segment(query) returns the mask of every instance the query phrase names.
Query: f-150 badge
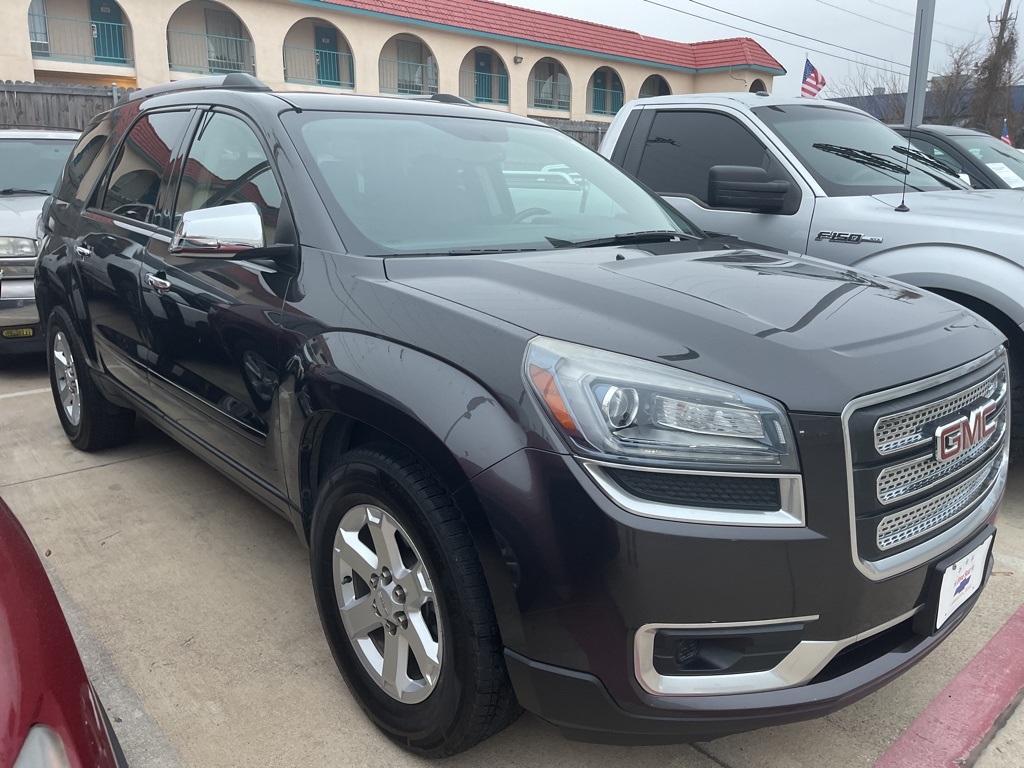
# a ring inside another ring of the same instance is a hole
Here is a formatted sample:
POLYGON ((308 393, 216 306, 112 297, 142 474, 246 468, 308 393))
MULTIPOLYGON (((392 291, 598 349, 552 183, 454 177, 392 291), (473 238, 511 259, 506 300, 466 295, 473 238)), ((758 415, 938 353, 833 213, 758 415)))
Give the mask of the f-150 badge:
POLYGON ((817 234, 815 241, 823 241, 854 244, 865 243, 883 243, 882 237, 867 236, 859 233, 846 233, 834 231, 822 231, 817 234))

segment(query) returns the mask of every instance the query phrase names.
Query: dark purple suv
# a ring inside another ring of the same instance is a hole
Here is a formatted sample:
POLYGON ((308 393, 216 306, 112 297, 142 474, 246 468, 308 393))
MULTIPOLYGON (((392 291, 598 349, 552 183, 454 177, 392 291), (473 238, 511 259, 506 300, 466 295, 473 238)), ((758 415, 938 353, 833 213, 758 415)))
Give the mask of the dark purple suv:
POLYGON ((1007 369, 1002 335, 967 309, 905 285, 702 232, 612 165, 559 132, 528 119, 449 101, 271 92, 246 75, 145 89, 88 126, 43 217, 45 236, 35 279, 58 415, 71 442, 87 451, 128 440, 139 413, 288 518, 310 550, 312 578, 324 630, 351 690, 376 724, 395 741, 426 756, 452 755, 504 727, 525 707, 575 738, 618 743, 699 739, 829 713, 895 678, 943 640, 972 607, 991 566, 992 525, 1006 478, 1007 369))

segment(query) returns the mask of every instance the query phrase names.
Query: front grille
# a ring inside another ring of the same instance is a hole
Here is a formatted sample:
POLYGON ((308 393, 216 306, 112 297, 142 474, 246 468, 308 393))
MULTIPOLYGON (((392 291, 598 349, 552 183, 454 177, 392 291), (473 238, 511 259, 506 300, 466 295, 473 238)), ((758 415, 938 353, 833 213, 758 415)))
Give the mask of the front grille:
POLYGON ((626 491, 636 497, 648 501, 670 504, 722 509, 735 509, 765 511, 779 510, 781 506, 779 482, 776 478, 754 478, 653 472, 608 468, 607 475, 626 491))
POLYGON ((879 475, 877 482, 877 497, 883 504, 891 504, 904 497, 929 489, 972 463, 995 446, 1003 442, 1005 425, 986 438, 952 460, 940 462, 931 454, 883 470, 879 475))
POLYGON ((905 450, 928 441, 931 436, 927 431, 926 427, 945 417, 958 412, 976 401, 987 399, 999 399, 1005 394, 1006 382, 1006 369, 1002 368, 983 381, 953 395, 932 403, 888 416, 879 420, 875 426, 874 433, 876 450, 881 455, 887 455, 905 450))
POLYGON ((882 519, 877 528, 876 541, 879 551, 885 551, 917 539, 959 515, 980 495, 980 491, 989 485, 1000 457, 998 456, 988 461, 986 466, 963 481, 925 502, 882 519))
POLYGON ((1004 472, 1004 450, 1008 432, 1008 377, 1004 353, 965 367, 961 375, 950 373, 887 393, 869 396, 855 402, 844 417, 848 450, 854 542, 853 551, 857 566, 874 577, 900 570, 900 563, 909 563, 922 556, 927 542, 963 521, 980 506, 1004 472), (936 432, 942 430, 965 444, 963 452, 947 460, 939 460, 936 432), (969 420, 985 405, 995 404, 985 423, 994 427, 992 434, 971 444, 979 425, 969 420), (968 425, 961 431, 949 430, 962 420, 968 425))

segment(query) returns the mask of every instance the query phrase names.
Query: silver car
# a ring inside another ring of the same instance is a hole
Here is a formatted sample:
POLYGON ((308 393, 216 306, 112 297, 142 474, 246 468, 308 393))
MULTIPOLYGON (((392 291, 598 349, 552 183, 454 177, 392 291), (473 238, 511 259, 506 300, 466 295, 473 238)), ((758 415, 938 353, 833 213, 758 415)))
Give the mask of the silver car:
POLYGON ((37 252, 36 221, 44 202, 60 176, 68 156, 78 137, 78 132, 31 129, 0 129, 0 354, 39 350, 44 346, 33 292, 33 272, 37 252))

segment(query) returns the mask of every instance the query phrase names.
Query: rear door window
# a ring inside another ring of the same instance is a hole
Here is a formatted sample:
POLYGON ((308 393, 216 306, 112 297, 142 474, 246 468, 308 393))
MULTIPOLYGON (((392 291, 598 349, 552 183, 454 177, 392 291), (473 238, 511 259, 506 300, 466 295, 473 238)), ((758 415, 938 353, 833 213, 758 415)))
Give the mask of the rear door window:
POLYGON ((153 223, 157 209, 157 196, 170 159, 188 124, 191 112, 186 111, 148 113, 133 125, 121 146, 108 177, 108 182, 100 207, 109 213, 147 223, 153 223))

